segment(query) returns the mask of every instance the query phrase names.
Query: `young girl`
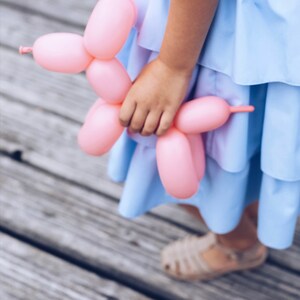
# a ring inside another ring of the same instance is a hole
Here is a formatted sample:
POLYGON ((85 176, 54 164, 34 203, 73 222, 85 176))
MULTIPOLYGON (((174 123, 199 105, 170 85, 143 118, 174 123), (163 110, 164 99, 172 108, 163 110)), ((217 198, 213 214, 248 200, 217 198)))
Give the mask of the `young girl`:
POLYGON ((121 110, 120 122, 129 129, 118 142, 112 153, 109 168, 110 176, 116 181, 126 181, 120 205, 120 214, 132 218, 144 213, 157 205, 170 202, 193 205, 188 208, 205 221, 211 232, 203 237, 191 236, 169 245, 162 252, 162 266, 168 274, 180 279, 209 279, 228 272, 254 267, 263 263, 267 253, 266 246, 281 249, 291 246, 300 206, 300 21, 300 2, 296 0, 282 1, 270 0, 216 0, 137 0, 138 16, 136 28, 121 55, 134 82, 121 110), (222 128, 206 134, 205 138, 207 167, 205 176, 197 195, 184 201, 179 201, 166 194, 158 176, 155 153, 156 138, 167 131, 182 101, 208 95, 214 95, 224 98, 231 106, 253 105, 257 108, 253 114, 235 114, 222 128), (255 214, 259 198, 259 215, 255 214), (256 219, 258 219, 258 239, 256 229, 256 219))

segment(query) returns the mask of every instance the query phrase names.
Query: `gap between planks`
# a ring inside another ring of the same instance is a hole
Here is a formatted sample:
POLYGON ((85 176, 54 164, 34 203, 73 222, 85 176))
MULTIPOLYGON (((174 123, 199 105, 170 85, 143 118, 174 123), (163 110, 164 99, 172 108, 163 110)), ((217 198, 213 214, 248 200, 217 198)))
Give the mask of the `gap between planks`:
POLYGON ((1 180, 5 183, 1 203, 3 213, 2 222, 3 226, 8 226, 14 231, 26 236, 31 236, 42 244, 50 245, 80 260, 112 273, 121 274, 125 278, 131 278, 137 282, 139 281, 157 290, 173 291, 173 299, 189 297, 188 299, 215 299, 222 290, 231 299, 240 296, 246 291, 250 298, 260 299, 261 292, 272 298, 287 295, 292 299, 299 290, 297 277, 273 266, 267 265, 257 271, 233 274, 208 284, 198 283, 187 284, 175 282, 164 276, 160 271, 158 259, 161 247, 172 239, 181 237, 186 233, 169 225, 146 216, 133 222, 120 219, 114 214, 114 205, 104 199, 100 200, 98 196, 68 185, 38 171, 9 160, 1 159, 2 173, 1 180), (36 178, 40 179, 33 187, 30 183, 36 182, 36 178), (231 289, 231 284, 235 284, 235 290, 231 289), (65 195, 61 198, 62 191, 65 195), (14 199, 13 203, 8 199, 14 199))
POLYGON ((94 274, 51 255, 27 244, 6 234, 0 233, 0 300, 13 300, 17 299, 28 300, 97 300, 118 300, 142 300, 153 299, 110 280, 99 277, 94 274))

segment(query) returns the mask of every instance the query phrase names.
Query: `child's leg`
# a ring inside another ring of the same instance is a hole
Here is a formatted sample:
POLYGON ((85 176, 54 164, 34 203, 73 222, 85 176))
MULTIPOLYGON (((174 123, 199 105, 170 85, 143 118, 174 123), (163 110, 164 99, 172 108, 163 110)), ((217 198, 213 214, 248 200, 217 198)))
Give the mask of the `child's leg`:
MULTIPOLYGON (((227 234, 221 235, 217 235, 218 239, 224 246, 240 250, 246 249, 250 247, 257 242, 257 238, 256 223, 257 218, 258 202, 256 202, 248 206, 244 214, 241 219, 239 224, 234 230, 227 234)), ((205 222, 198 209, 195 207, 188 205, 180 205, 185 209, 191 214, 204 224, 205 222)))
POLYGON ((257 201, 253 203, 246 208, 246 213, 251 220, 254 225, 255 223, 255 226, 257 226, 258 214, 258 201, 257 201))

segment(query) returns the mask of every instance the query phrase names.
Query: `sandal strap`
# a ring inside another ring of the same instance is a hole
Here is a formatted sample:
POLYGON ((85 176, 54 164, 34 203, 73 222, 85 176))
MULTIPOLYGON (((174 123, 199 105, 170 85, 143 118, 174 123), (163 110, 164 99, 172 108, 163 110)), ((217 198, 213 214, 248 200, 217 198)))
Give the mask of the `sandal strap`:
MULTIPOLYGON (((210 272, 211 270, 208 265, 202 258, 199 249, 199 238, 194 236, 190 236, 190 237, 184 240, 182 244, 182 249, 181 249, 184 254, 185 263, 189 265, 190 269, 192 269, 194 273, 205 272, 210 272)), ((180 253, 177 254, 180 255, 180 253)))
MULTIPOLYGON (((218 274, 219 271, 214 270, 203 257, 203 253, 212 248, 219 249, 224 255, 228 257, 228 260, 232 266, 232 268, 236 268, 240 264, 249 264, 252 260, 254 261, 258 259, 258 254, 262 251, 264 251, 263 246, 258 242, 252 247, 245 251, 241 251, 228 248, 222 245, 215 234, 210 232, 205 236, 201 237, 192 235, 187 236, 183 239, 177 241, 166 247, 162 253, 162 263, 165 269, 165 271, 177 278, 191 278, 199 276, 202 278, 208 277, 214 274, 218 274)), ((265 254, 262 252, 262 259, 265 254)), ((222 273, 224 270, 220 270, 222 273)))
MULTIPOLYGON (((187 273, 191 272, 195 274, 200 273, 208 273, 212 272, 212 269, 202 257, 201 253, 216 245, 216 236, 212 233, 208 233, 206 236, 199 238, 199 236, 191 235, 188 236, 183 239, 179 240, 168 246, 168 259, 167 257, 168 264, 173 270, 177 270, 179 268, 182 273, 187 273)), ((163 259, 163 264, 164 262, 165 259, 163 259)))
POLYGON ((249 248, 250 249, 242 250, 237 250, 228 248, 224 246, 219 242, 218 241, 216 246, 232 260, 236 261, 240 263, 243 263, 244 261, 248 261, 252 259, 257 256, 257 253, 261 250, 262 246, 260 242, 258 240, 257 243, 249 248))

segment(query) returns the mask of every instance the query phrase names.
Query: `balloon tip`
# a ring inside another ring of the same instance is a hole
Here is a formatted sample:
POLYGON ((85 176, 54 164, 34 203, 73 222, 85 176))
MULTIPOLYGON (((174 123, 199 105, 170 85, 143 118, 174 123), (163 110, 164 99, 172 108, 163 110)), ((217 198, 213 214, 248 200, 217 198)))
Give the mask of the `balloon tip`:
POLYGON ((253 106, 238 106, 234 107, 230 107, 230 112, 233 113, 244 113, 242 112, 248 113, 246 112, 250 113, 255 111, 255 107, 253 106))
POLYGON ((32 53, 33 49, 32 47, 26 47, 20 46, 19 49, 19 54, 23 55, 25 54, 32 53))

